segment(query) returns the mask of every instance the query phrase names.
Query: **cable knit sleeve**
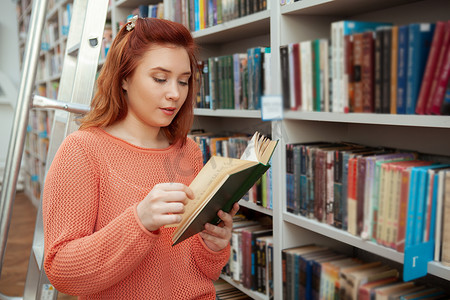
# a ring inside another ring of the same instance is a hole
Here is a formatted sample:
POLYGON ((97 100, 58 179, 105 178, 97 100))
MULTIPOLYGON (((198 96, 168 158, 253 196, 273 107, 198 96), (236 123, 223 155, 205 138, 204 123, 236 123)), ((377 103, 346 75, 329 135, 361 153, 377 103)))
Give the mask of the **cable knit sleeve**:
POLYGON ((99 174, 94 161, 86 153, 74 137, 68 136, 59 149, 48 172, 45 183, 43 197, 43 212, 45 243, 45 249, 44 268, 51 283, 60 291, 68 294, 81 295, 91 294, 101 291, 118 282, 131 273, 152 248, 158 236, 143 230, 135 214, 135 207, 131 206, 103 228, 94 233, 99 207, 99 174))

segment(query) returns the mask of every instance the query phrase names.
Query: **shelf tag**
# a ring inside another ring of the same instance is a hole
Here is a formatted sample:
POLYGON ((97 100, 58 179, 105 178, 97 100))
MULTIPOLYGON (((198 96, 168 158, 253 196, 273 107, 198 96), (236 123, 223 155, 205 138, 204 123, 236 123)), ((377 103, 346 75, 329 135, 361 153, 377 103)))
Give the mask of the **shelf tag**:
POLYGON ((403 269, 403 281, 409 281, 427 275, 428 262, 433 260, 434 248, 434 240, 428 242, 406 247, 405 249, 403 269))
POLYGON ((283 118, 283 108, 282 97, 280 96, 271 95, 261 96, 261 112, 262 120, 265 121, 282 120, 283 118))

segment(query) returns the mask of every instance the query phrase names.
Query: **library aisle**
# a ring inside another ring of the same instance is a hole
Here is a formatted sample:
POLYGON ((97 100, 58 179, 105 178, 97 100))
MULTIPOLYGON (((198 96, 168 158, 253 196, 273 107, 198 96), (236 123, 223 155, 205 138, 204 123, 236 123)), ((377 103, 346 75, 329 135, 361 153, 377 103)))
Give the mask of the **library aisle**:
MULTIPOLYGON (((2 272, 0 279, 0 292, 5 295, 15 297, 21 297, 23 296, 29 257, 33 236, 37 210, 35 206, 31 202, 24 192, 18 192, 15 198, 9 233, 2 272)), ((77 299, 75 297, 59 293, 58 299, 67 300, 77 299)))

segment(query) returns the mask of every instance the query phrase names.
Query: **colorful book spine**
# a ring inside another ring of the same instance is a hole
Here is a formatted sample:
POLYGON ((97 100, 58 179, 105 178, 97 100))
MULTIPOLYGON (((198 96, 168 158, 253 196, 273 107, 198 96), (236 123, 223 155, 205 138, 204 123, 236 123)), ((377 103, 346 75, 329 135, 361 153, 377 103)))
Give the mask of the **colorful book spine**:
POLYGON ((408 53, 408 47, 409 25, 403 25, 399 26, 398 33, 398 47, 397 70, 397 110, 396 108, 397 114, 406 114, 406 101, 407 79, 408 53))
POLYGON ((406 114, 414 114, 415 112, 417 101, 425 67, 429 52, 435 26, 433 23, 413 23, 409 25, 408 52, 407 86, 406 101, 406 114))

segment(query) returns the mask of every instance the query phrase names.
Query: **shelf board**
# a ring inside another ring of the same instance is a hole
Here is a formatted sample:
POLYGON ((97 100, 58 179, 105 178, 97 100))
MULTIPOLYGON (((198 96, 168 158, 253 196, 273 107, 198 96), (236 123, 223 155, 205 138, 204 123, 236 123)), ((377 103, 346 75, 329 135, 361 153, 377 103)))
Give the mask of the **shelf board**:
POLYGON ((409 3, 414 2, 410 0, 366 0, 362 1, 358 0, 303 0, 280 7, 281 14, 288 15, 306 15, 329 16, 335 16, 344 18, 360 14, 379 10, 409 3))
POLYGON ((234 41, 250 37, 267 34, 270 26, 270 13, 269 9, 264 11, 258 12, 244 17, 228 21, 224 23, 193 32, 192 34, 198 44, 214 44, 218 43, 222 44, 228 42, 234 41))
POLYGON ((249 118, 261 118, 261 114, 260 110, 245 110, 223 109, 217 109, 215 110, 211 109, 195 108, 194 111, 195 116, 203 116, 224 117, 249 118))
POLYGON ((253 299, 258 300, 267 300, 269 299, 268 296, 263 294, 249 289, 231 279, 230 277, 222 274, 221 276, 219 277, 230 284, 243 292, 249 296, 253 299))
POLYGON ((162 1, 160 0, 117 0, 119 1, 115 1, 116 8, 117 7, 129 7, 136 8, 140 5, 156 4, 162 1))
POLYGON ((404 257, 403 253, 400 253, 395 250, 379 245, 373 242, 364 240, 345 231, 336 228, 330 225, 306 218, 301 216, 297 216, 286 212, 283 215, 283 219, 288 222, 301 227, 323 235, 333 239, 378 255, 399 263, 403 263, 404 257))
POLYGON ((365 113, 342 113, 320 112, 310 112, 288 111, 284 111, 284 118, 290 120, 326 121, 329 122, 354 123, 364 124, 385 125, 419 127, 450 128, 450 116, 420 115, 407 115, 387 114, 365 113))
POLYGON ((262 206, 255 204, 255 203, 244 200, 240 200, 239 203, 239 205, 262 213, 266 215, 273 216, 273 212, 272 209, 266 208, 262 206))
POLYGON ((450 267, 445 266, 438 262, 433 261, 428 263, 428 273, 446 280, 449 281, 450 281, 450 267))

